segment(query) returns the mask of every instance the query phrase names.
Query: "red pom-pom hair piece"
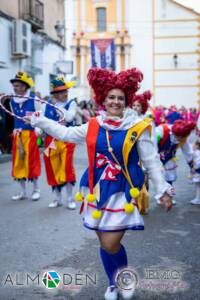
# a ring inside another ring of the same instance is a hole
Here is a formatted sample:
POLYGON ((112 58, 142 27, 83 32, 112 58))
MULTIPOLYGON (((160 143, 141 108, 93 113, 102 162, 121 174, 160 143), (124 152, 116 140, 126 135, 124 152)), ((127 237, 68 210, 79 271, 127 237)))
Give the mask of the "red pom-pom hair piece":
POLYGON ((148 101, 151 99, 152 95, 153 94, 149 91, 145 91, 144 93, 136 95, 133 95, 132 99, 131 100, 132 104, 136 101, 137 101, 141 104, 142 108, 142 114, 145 114, 148 109, 149 105, 148 101))
POLYGON ((123 90, 126 96, 128 105, 131 106, 132 102, 132 98, 134 94, 138 91, 140 87, 140 83, 143 79, 143 75, 141 71, 140 70, 136 68, 132 68, 125 71, 120 72, 117 76, 116 88, 119 88, 123 90))
POLYGON ((110 89, 111 90, 112 89, 116 80, 115 76, 116 76, 114 72, 110 70, 98 68, 93 68, 88 71, 88 75, 87 76, 89 84, 92 88, 94 92, 95 96, 94 100, 95 100, 97 104, 102 105, 102 103, 105 99, 110 89))
POLYGON ((98 68, 93 68, 89 70, 87 77, 90 85, 94 91, 95 95, 95 99, 94 100, 98 103, 96 104, 102 105, 103 102, 107 96, 109 91, 113 89, 121 89, 125 94, 127 101, 127 105, 131 105, 131 101, 132 97, 140 87, 140 82, 141 82, 143 78, 143 74, 138 69, 134 68, 124 71, 121 72, 117 74, 110 70, 98 68))
POLYGON ((179 137, 186 137, 190 135, 188 134, 190 134, 193 129, 194 131, 195 126, 196 126, 194 122, 188 123, 186 121, 182 120, 176 120, 173 125, 172 128, 172 130, 173 134, 179 137))

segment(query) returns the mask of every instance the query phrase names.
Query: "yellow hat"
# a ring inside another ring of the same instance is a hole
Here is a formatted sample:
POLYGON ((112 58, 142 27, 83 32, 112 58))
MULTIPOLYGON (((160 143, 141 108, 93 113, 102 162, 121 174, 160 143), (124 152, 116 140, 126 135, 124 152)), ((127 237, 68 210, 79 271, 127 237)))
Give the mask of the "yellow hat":
POLYGON ((34 85, 33 79, 26 73, 24 72, 17 72, 15 76, 15 78, 11 79, 10 82, 12 83, 16 82, 16 81, 25 83, 29 88, 33 87, 34 85))

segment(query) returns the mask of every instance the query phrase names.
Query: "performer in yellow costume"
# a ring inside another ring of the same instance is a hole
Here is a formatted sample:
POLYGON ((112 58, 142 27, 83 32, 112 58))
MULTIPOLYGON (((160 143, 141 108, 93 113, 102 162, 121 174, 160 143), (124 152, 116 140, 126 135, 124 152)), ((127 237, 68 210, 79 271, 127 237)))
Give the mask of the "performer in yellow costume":
MULTIPOLYGON (((35 129, 31 126, 27 124, 22 120, 15 118, 14 123, 13 139, 12 152, 12 175, 19 183, 21 189, 20 193, 12 197, 13 200, 21 200, 27 197, 26 186, 26 181, 28 180, 33 182, 33 190, 31 198, 34 202, 40 198, 40 191, 38 185, 38 178, 41 174, 40 155, 37 143, 37 135, 35 129)), ((35 95, 29 91, 31 87, 33 87, 34 83, 31 77, 24 72, 18 72, 15 77, 11 81, 16 97, 11 98, 10 101, 11 110, 12 110, 14 114, 20 117, 29 116, 34 113, 37 108, 36 107, 35 95)))

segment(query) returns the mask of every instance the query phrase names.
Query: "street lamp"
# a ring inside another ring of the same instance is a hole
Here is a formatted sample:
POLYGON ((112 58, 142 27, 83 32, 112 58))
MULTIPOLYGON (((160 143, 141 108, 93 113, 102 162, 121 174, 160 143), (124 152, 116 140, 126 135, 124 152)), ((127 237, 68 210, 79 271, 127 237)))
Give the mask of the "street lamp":
POLYGON ((57 21, 55 26, 54 27, 56 31, 56 33, 59 39, 60 39, 60 43, 61 43, 63 38, 64 38, 65 32, 65 27, 63 22, 59 21, 57 21))
POLYGON ((178 66, 178 56, 179 55, 175 54, 173 56, 174 67, 177 68, 178 66))

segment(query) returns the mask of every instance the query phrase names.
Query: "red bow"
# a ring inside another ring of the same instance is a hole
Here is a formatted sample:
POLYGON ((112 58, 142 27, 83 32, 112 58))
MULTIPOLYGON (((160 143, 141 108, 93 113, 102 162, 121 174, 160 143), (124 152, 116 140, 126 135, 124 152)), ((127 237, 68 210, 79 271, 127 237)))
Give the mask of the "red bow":
POLYGON ((117 180, 116 175, 120 173, 121 171, 121 167, 117 164, 108 159, 105 155, 101 154, 98 153, 96 159, 96 164, 97 168, 100 168, 108 164, 103 173, 101 177, 102 180, 108 180, 115 181, 117 180))

